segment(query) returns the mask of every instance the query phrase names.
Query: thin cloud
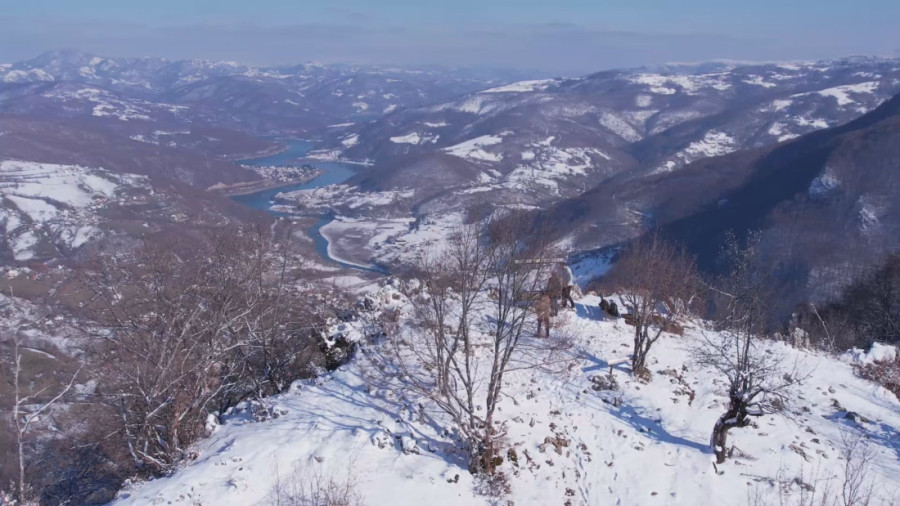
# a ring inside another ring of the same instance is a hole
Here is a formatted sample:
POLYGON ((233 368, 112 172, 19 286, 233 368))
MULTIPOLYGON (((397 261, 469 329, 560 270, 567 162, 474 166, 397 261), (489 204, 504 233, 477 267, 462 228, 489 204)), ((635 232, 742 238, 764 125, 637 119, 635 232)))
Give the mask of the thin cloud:
POLYGON ((139 23, 116 23, 104 21, 73 23, 60 19, 0 19, 5 28, 0 34, 0 59, 8 61, 26 59, 48 50, 67 47, 110 56, 160 56, 172 59, 196 58, 237 60, 256 65, 275 65, 305 62, 411 65, 430 64, 535 69, 564 74, 586 73, 608 68, 627 67, 676 61, 697 61, 715 59, 762 60, 817 58, 875 51, 861 43, 856 46, 825 41, 743 37, 712 33, 649 33, 592 29, 568 22, 549 22, 537 24, 499 24, 461 27, 431 26, 390 26, 372 22, 357 22, 367 17, 364 12, 336 7, 333 22, 315 22, 272 26, 250 23, 200 23, 158 26, 139 23))

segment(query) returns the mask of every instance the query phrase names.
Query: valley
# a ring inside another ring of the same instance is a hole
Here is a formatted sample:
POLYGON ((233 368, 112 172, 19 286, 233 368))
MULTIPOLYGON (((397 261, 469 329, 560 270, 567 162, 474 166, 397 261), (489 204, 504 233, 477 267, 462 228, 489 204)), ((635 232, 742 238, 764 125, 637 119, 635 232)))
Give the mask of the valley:
MULTIPOLYGON (((273 184, 264 189, 230 196, 233 200, 249 207, 272 214, 278 217, 290 219, 293 214, 288 206, 279 203, 285 194, 303 190, 311 190, 332 185, 339 185, 357 174, 348 163, 311 160, 306 157, 314 145, 307 140, 281 141, 286 143, 286 148, 279 153, 258 158, 239 160, 238 164, 262 167, 277 167, 301 163, 313 168, 316 172, 305 181, 285 185, 273 184)), ((382 267, 349 263, 332 256, 332 249, 329 239, 322 234, 322 229, 330 224, 334 217, 331 210, 318 210, 320 214, 305 215, 317 218, 315 224, 306 230, 314 243, 316 252, 327 263, 333 263, 345 268, 385 274, 386 270, 382 267)))
POLYGON ((688 504, 834 506, 889 505, 900 489, 900 261, 900 58, 869 56, 777 62, 716 61, 649 65, 559 77, 550 72, 483 67, 320 64, 249 65, 230 61, 103 56, 64 49, 0 66, 0 421, 0 453, 19 454, 23 465, 0 458, 0 502, 12 504, 274 504, 356 506, 363 504, 618 505, 688 504), (839 501, 835 492, 849 487, 867 498, 839 501), (309 495, 326 490, 344 502, 315 502, 309 495))

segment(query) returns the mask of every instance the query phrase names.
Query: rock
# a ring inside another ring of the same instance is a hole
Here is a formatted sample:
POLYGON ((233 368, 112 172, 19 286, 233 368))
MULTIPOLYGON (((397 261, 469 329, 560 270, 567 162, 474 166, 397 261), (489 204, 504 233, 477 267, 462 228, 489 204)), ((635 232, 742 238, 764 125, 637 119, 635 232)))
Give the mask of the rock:
POLYGON ((518 467, 518 457, 516 452, 514 448, 510 448, 507 453, 507 459, 516 467, 518 467))
POLYGON ((871 423, 871 421, 865 417, 853 411, 849 411, 845 414, 844 418, 852 421, 856 423, 871 423))
POLYGON ((614 375, 601 375, 597 376, 590 376, 589 379, 592 384, 591 387, 594 391, 612 391, 619 390, 620 387, 614 375))
POLYGON ((539 447, 543 453, 545 451, 547 446, 549 445, 553 446, 557 454, 562 455, 563 451, 561 450, 569 446, 569 440, 561 437, 555 437, 547 436, 544 441, 539 447))
POLYGON ((381 449, 387 448, 394 445, 393 440, 387 432, 380 432, 373 435, 371 440, 372 444, 381 449))
POLYGON ((277 405, 271 404, 261 401, 250 401, 249 405, 249 409, 252 419, 256 422, 264 422, 278 418, 288 413, 287 409, 277 405))
POLYGON ((407 435, 400 438, 401 447, 404 454, 420 454, 419 446, 416 440, 412 437, 407 435))

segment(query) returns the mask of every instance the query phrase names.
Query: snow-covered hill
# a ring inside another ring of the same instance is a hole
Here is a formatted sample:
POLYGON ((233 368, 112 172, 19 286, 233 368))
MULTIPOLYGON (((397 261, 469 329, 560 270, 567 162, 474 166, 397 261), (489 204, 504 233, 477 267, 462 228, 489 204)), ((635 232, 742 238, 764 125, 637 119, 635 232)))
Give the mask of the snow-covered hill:
POLYGON ((119 175, 104 170, 71 165, 44 164, 13 160, 1 160, 0 165, 0 217, 4 232, 2 243, 11 251, 14 260, 19 261, 70 253, 101 234, 98 228, 100 210, 120 199, 126 200, 140 193, 151 192, 148 179, 135 175, 119 175))
POLYGON ((343 123, 371 119, 404 107, 420 106, 524 78, 527 74, 516 71, 305 64, 279 67, 261 68, 225 61, 184 60, 172 61, 160 58, 109 58, 73 51, 53 51, 33 59, 0 66, 0 108, 19 113, 71 116, 75 114, 102 116, 121 121, 150 121, 189 120, 200 125, 231 128, 251 133, 289 135, 343 123))
MULTIPOLYGON (((219 195, 188 186, 151 171, 141 174, 148 163, 152 168, 159 162, 149 157, 142 160, 120 162, 109 152, 97 156, 81 152, 65 152, 61 156, 103 161, 104 166, 70 163, 35 162, 19 159, 0 159, 0 259, 5 263, 20 265, 24 263, 77 258, 82 253, 110 239, 120 240, 119 247, 163 230, 177 234, 185 233, 193 228, 237 222, 265 222, 267 216, 249 210, 219 195)), ((58 151, 48 155, 42 153, 39 158, 55 157, 58 151)), ((14 154, 13 143, 2 143, 14 154)))
MULTIPOLYGON (((550 342, 571 344, 554 370, 527 368, 511 372, 506 379, 508 395, 500 401, 498 426, 508 433, 500 470, 509 478, 509 495, 493 499, 479 495, 463 457, 456 451, 447 420, 428 401, 406 391, 381 387, 381 369, 375 366, 384 343, 366 343, 350 365, 314 381, 296 383, 289 392, 264 400, 264 405, 227 415, 211 436, 196 447, 197 458, 168 477, 125 487, 115 504, 272 504, 278 488, 317 476, 348 478, 367 505, 406 505, 511 504, 520 505, 632 505, 691 504, 732 505, 778 503, 778 494, 788 492, 786 504, 797 504, 801 487, 814 486, 822 493, 828 483, 839 488, 843 473, 842 440, 848 433, 863 433, 874 458, 866 478, 873 480, 877 497, 890 497, 900 489, 900 402, 890 391, 854 376, 850 357, 840 359, 771 342, 767 349, 796 360, 810 376, 789 400, 787 414, 760 417, 753 426, 733 431, 730 440, 737 448, 734 459, 714 470, 707 442, 726 399, 721 378, 694 362, 692 352, 704 331, 696 322, 681 336, 665 334, 652 352, 650 366, 654 378, 647 384, 634 380, 622 364, 612 368, 621 390, 595 391, 591 377, 607 375, 610 361, 626 357, 634 331, 621 320, 605 319, 597 307, 598 297, 585 296, 576 309, 558 316, 550 342)), ((395 307, 408 314, 409 306, 393 287, 369 287, 384 308, 395 307)), ((342 324, 347 335, 360 337, 353 324, 342 324)), ((400 331, 405 339, 416 339, 415 331, 400 331)), ((545 341, 529 339, 531 345, 544 346, 545 341)))
POLYGON ((472 93, 446 102, 394 112, 376 121, 353 125, 325 134, 329 144, 320 151, 325 157, 373 161, 339 191, 299 192, 281 197, 304 212, 318 208, 335 209, 354 232, 352 247, 342 247, 360 262, 408 257, 411 252, 403 244, 420 242, 423 225, 478 220, 492 209, 536 209, 558 204, 566 208, 564 219, 554 220, 554 231, 576 241, 570 245, 579 250, 612 244, 636 235, 657 216, 654 203, 672 194, 691 202, 720 199, 716 187, 699 196, 691 189, 710 182, 733 185, 744 180, 739 177, 716 176, 681 186, 665 186, 664 181, 681 179, 686 167, 725 155, 750 157, 808 134, 847 123, 873 110, 900 91, 900 60, 887 58, 846 58, 814 62, 753 64, 715 64, 609 71, 578 78, 525 81, 472 93), (343 205, 345 201, 370 203, 362 208, 343 205), (403 195, 389 200, 386 195, 403 195))
POLYGON ((894 59, 848 58, 836 60, 784 64, 726 65, 609 71, 578 78, 522 82, 473 93, 444 103, 401 111, 370 124, 360 124, 333 141, 346 158, 373 159, 388 168, 374 174, 366 181, 383 189, 410 184, 408 176, 420 166, 435 165, 441 153, 451 154, 472 167, 470 179, 460 184, 484 184, 491 189, 529 195, 532 201, 548 201, 595 184, 619 172, 670 172, 698 159, 779 143, 822 128, 839 125, 871 110, 900 90, 900 62, 894 59), (415 157, 415 163, 406 164, 403 159, 415 157), (353 143, 340 143, 350 137, 353 143))

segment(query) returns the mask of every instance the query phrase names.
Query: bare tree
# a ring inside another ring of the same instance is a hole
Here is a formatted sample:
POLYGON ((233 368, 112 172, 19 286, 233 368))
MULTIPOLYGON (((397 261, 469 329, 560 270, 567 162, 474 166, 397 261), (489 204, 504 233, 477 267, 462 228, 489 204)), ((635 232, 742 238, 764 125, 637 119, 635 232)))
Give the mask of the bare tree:
POLYGON ((81 369, 80 367, 71 377, 68 383, 62 387, 56 395, 49 399, 38 401, 48 388, 27 395, 23 394, 25 387, 20 382, 22 375, 22 363, 21 342, 19 334, 15 331, 13 337, 14 348, 13 353, 13 374, 14 402, 12 408, 12 416, 15 432, 17 467, 16 497, 19 504, 25 504, 30 497, 28 483, 26 477, 26 452, 25 445, 28 432, 34 422, 46 411, 61 400, 70 392, 81 369), (30 409, 25 408, 30 405, 30 409))
POLYGON ((275 483, 268 497, 268 502, 275 506, 365 506, 365 502, 357 489, 356 483, 357 477, 349 471, 346 477, 339 477, 330 473, 325 473, 317 467, 304 466, 297 462, 287 480, 282 480, 276 463, 275 471, 276 475, 275 483))
POLYGON ((851 285, 846 288, 840 300, 824 307, 821 315, 823 320, 841 329, 837 332, 831 332, 832 342, 838 351, 842 351, 852 346, 869 347, 873 342, 896 343, 900 337, 900 255, 889 255, 882 265, 861 276, 851 285))
POLYGON ((767 277, 758 266, 756 244, 752 238, 742 247, 732 235, 727 242, 725 254, 731 265, 731 273, 720 278, 712 289, 717 312, 715 326, 716 333, 705 333, 696 354, 699 363, 716 368, 725 379, 728 387, 728 406, 713 428, 710 445, 716 456, 717 463, 723 463, 728 456, 727 443, 728 432, 734 428, 746 427, 752 418, 784 410, 790 389, 800 381, 796 364, 788 369, 785 357, 765 348, 764 340, 768 327, 767 295, 770 285, 767 277))
POLYGON ((819 464, 810 476, 801 469, 799 476, 790 476, 785 469, 779 470, 778 475, 770 482, 775 485, 777 496, 775 500, 758 487, 748 489, 749 494, 748 503, 753 506, 762 506, 770 504, 808 506, 892 506, 895 502, 895 497, 879 497, 875 490, 875 480, 872 475, 875 454, 865 434, 860 431, 848 429, 841 431, 839 446, 839 458, 842 462, 842 467, 838 474, 821 477, 822 468, 819 464))
POLYGON ((293 379, 310 375, 323 321, 314 289, 304 290, 291 275, 290 256, 261 227, 220 230, 190 244, 174 241, 158 241, 146 244, 131 256, 102 258, 84 281, 93 296, 88 307, 91 318, 100 324, 97 350, 103 372, 103 398, 119 417, 121 439, 137 469, 149 474, 163 472, 184 456, 188 445, 205 433, 206 419, 249 397, 273 394, 287 387, 293 379))
POLYGON ((500 461, 498 443, 504 437, 496 418, 497 407, 503 393, 505 374, 520 367, 533 367, 537 363, 528 359, 528 337, 534 336, 530 303, 543 287, 549 249, 539 235, 526 236, 514 221, 495 225, 487 235, 474 226, 466 227, 453 236, 447 249, 441 255, 424 257, 412 274, 407 292, 414 309, 410 319, 413 334, 394 339, 385 361, 397 371, 405 384, 430 400, 449 417, 469 450, 469 465, 471 473, 493 475, 500 461))
POLYGON ((840 449, 841 457, 844 461, 843 477, 841 481, 840 498, 839 505, 844 506, 868 506, 873 503, 874 487, 875 482, 871 475, 871 470, 875 456, 874 452, 864 434, 858 431, 845 430, 841 432, 841 442, 840 449))
POLYGON ((647 237, 637 241, 625 250, 616 265, 609 282, 620 295, 629 312, 627 319, 634 327, 634 336, 631 365, 634 375, 650 378, 646 365, 648 356, 652 347, 665 331, 672 331, 678 320, 690 312, 697 299, 696 269, 694 261, 683 248, 665 240, 657 231, 647 237))

